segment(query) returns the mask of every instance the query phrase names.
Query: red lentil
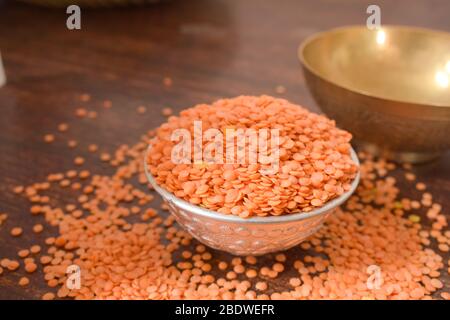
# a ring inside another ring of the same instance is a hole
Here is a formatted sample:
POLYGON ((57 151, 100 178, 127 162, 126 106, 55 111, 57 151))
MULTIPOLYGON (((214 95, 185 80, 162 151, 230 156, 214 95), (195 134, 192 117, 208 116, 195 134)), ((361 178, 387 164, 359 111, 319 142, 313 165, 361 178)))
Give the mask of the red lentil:
POLYGON ((220 263, 219 261, 218 268, 221 270, 225 270, 228 266, 228 264, 226 262, 222 261, 220 263))
POLYGON ((22 186, 17 186, 13 188, 13 192, 16 194, 19 194, 23 192, 24 191, 24 187, 22 186))
POLYGON ((167 117, 172 115, 173 114, 173 110, 171 108, 167 107, 162 109, 162 114, 167 117))
POLYGON ((30 252, 34 254, 36 254, 40 252, 41 251, 41 247, 38 245, 34 245, 30 247, 30 252))
POLYGON ((31 262, 25 264, 25 268, 26 272, 31 273, 35 272, 37 268, 37 265, 35 263, 31 262))
POLYGON ((90 144, 88 147, 88 151, 93 153, 97 151, 98 150, 98 146, 95 144, 90 144))
POLYGON ((137 113, 142 114, 146 113, 147 109, 146 107, 141 105, 142 106, 138 106, 137 109, 137 113))
POLYGON ((112 106, 112 101, 110 100, 105 100, 103 103, 103 107, 107 109, 110 109, 112 106))
POLYGON ((75 148, 78 144, 79 143, 75 140, 69 140, 67 143, 67 145, 71 148, 75 148))
POLYGON ((18 284, 21 286, 27 286, 30 282, 28 278, 26 277, 21 277, 19 280, 18 284))
POLYGON ((284 94, 286 92, 286 88, 284 86, 280 85, 278 85, 277 87, 276 85, 275 92, 278 94, 284 94))
POLYGON ((18 256, 21 258, 24 258, 28 256, 30 252, 28 251, 30 250, 24 249, 23 249, 18 252, 18 256))
POLYGON ((93 119, 97 118, 98 114, 96 111, 89 111, 87 114, 88 118, 93 119))
POLYGON ((81 118, 86 116, 87 114, 87 110, 84 108, 78 108, 77 110, 76 108, 75 115, 81 118))
POLYGON ((420 182, 416 184, 416 189, 420 191, 422 191, 426 189, 426 185, 424 183, 420 182))
POLYGON ((314 114, 296 105, 291 104, 285 100, 266 96, 256 97, 243 96, 232 99, 219 100, 211 105, 203 104, 183 111, 156 130, 156 137, 152 141, 152 151, 147 159, 150 169, 157 183, 169 191, 178 195, 184 199, 211 210, 244 217, 287 214, 300 211, 306 212, 323 205, 326 201, 338 196, 348 189, 351 181, 356 176, 357 168, 350 157, 350 134, 335 127, 334 123, 323 116, 314 114), (170 139, 172 131, 180 128, 191 129, 195 120, 202 120, 204 130, 211 128, 226 128, 235 127, 252 128, 256 126, 268 127, 276 123, 281 130, 280 145, 280 152, 283 156, 280 161, 280 172, 269 177, 260 173, 260 165, 250 164, 239 165, 217 164, 205 166, 196 164, 174 164, 171 160, 171 152, 164 152, 175 144, 170 139), (220 188, 214 187, 215 179, 222 177, 230 183, 223 183, 220 188), (200 182, 197 177, 199 168, 205 176, 200 182), (236 190, 234 180, 240 181, 241 187, 236 190), (250 184, 258 185, 260 188, 249 188, 250 184), (284 125, 286 122, 297 124, 293 126, 284 125), (285 117, 274 117, 275 114, 283 114, 285 117), (315 189, 307 187, 311 182, 315 189), (195 177, 190 182, 189 177, 195 177), (320 145, 320 150, 315 145, 320 145))
POLYGON ((8 260, 5 265, 2 265, 2 266, 7 268, 8 270, 13 271, 17 270, 20 266, 19 262, 14 260, 8 260))
POLYGON ((65 132, 67 131, 69 127, 67 123, 62 123, 58 125, 58 130, 61 132, 65 132))
POLYGON ((11 229, 11 232, 10 232, 13 237, 17 237, 21 235, 22 235, 23 231, 24 230, 20 227, 15 227, 11 229))
POLYGON ((256 289, 262 291, 263 291, 267 290, 267 286, 268 287, 266 282, 257 282, 255 286, 256 289))
POLYGON ((78 156, 78 158, 77 156, 74 160, 74 164, 76 165, 80 165, 84 164, 85 161, 83 157, 78 156))
POLYGON ((91 95, 86 93, 84 93, 80 95, 80 101, 85 102, 87 102, 91 100, 91 95))
POLYGON ((106 162, 109 161, 110 161, 111 157, 109 154, 104 152, 104 153, 101 154, 100 157, 101 160, 106 162))
POLYGON ((55 294, 53 293, 50 292, 46 293, 42 296, 42 300, 51 300, 55 299, 55 294))
POLYGON ((55 138, 56 137, 52 134, 47 134, 44 136, 44 140, 47 144, 48 143, 54 142, 55 138))
POLYGON ((172 79, 169 77, 165 77, 164 76, 163 81, 164 86, 169 87, 171 87, 173 83, 172 79))

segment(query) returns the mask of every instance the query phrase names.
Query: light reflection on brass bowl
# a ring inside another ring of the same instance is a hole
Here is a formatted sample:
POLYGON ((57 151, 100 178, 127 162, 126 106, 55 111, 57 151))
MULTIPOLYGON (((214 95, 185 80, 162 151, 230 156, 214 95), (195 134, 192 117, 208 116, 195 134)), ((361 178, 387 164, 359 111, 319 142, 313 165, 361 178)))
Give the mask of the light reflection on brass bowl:
POLYGON ((364 26, 351 26, 331 30, 311 36, 300 45, 298 54, 301 62, 307 84, 314 98, 322 110, 337 122, 338 126, 348 130, 359 140, 365 141, 365 145, 398 161, 423 162, 435 158, 450 148, 450 33, 410 27, 389 26, 376 30, 370 30, 364 26))

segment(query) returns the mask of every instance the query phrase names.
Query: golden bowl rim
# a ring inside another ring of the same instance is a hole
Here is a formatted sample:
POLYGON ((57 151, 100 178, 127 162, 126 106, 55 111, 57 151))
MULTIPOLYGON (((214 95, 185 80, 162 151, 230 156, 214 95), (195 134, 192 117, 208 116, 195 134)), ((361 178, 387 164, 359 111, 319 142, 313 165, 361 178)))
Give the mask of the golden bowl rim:
MULTIPOLYGON (((396 103, 414 105, 422 107, 427 107, 450 108, 450 104, 426 103, 404 100, 400 100, 370 93, 366 91, 348 87, 321 75, 317 72, 314 69, 306 60, 304 56, 304 51, 307 45, 308 45, 315 40, 324 36, 341 31, 347 31, 353 29, 376 31, 376 29, 371 30, 364 25, 349 25, 345 26, 342 26, 315 33, 305 38, 298 47, 297 56, 302 66, 316 77, 324 81, 341 89, 370 98, 396 103)), ((439 30, 422 27, 402 25, 384 25, 379 28, 382 29, 392 29, 413 31, 417 31, 442 35, 450 38, 450 33, 442 30, 439 30)))

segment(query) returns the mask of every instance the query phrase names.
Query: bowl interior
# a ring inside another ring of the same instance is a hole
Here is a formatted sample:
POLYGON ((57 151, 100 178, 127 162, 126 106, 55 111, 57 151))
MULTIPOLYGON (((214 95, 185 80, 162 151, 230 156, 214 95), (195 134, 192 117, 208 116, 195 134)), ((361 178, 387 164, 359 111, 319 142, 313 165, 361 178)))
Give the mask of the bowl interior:
POLYGON ((450 107, 450 34, 426 29, 388 26, 374 31, 362 26, 360 27, 348 27, 336 29, 313 36, 305 41, 299 52, 300 58, 305 67, 318 76, 341 87, 364 94, 391 100, 428 105, 445 106, 450 107))

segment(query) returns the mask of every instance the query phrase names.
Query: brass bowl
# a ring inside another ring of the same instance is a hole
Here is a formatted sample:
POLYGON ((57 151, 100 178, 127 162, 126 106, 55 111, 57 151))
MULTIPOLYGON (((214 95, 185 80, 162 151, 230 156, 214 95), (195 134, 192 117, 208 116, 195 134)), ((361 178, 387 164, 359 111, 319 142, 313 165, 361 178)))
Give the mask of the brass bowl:
POLYGON ((322 110, 336 121, 338 125, 350 131, 357 140, 364 141, 366 146, 395 160, 417 163, 427 161, 436 157, 450 148, 450 33, 410 27, 389 26, 376 30, 370 30, 364 26, 351 26, 331 30, 311 36, 300 45, 298 53, 307 84, 314 98, 322 110))

